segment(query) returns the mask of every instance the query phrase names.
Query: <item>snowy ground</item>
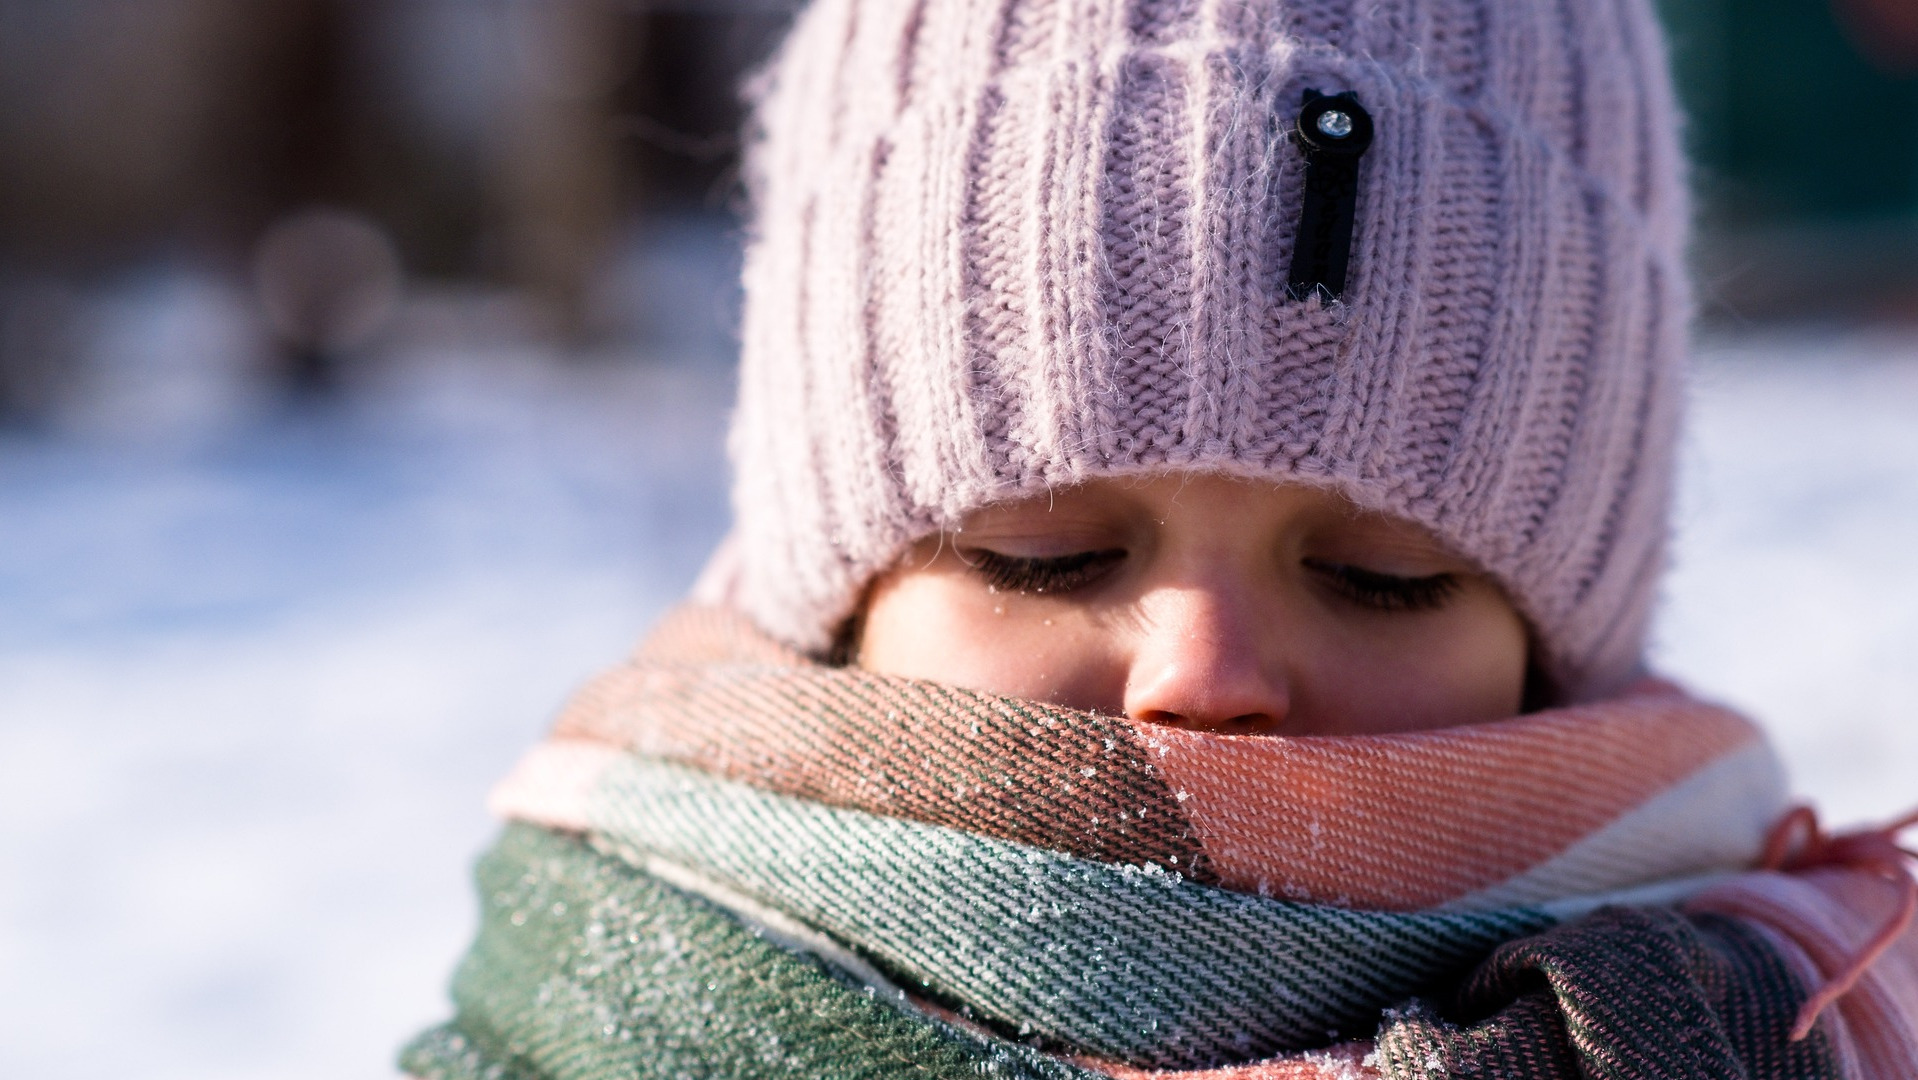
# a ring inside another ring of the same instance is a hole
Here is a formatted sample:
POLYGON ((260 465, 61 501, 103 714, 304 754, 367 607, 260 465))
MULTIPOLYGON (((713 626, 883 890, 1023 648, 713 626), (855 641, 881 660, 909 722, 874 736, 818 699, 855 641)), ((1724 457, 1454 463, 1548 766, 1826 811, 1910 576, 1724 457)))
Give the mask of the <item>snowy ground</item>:
MULTIPOLYGON (((474 924, 466 867, 493 828, 479 808, 483 790, 545 725, 570 685, 616 657, 686 582, 725 523, 721 431, 731 376, 716 362, 551 366, 505 344, 421 352, 330 411, 285 415, 190 399, 171 428, 143 433, 99 415, 46 435, 0 441, 0 1077, 22 1078, 382 1077, 403 1038, 444 1014, 443 985, 474 924)), ((1776 334, 1715 345, 1698 381, 1679 555, 1658 651, 1667 669, 1765 719, 1798 767, 1802 786, 1842 820, 1885 814, 1918 798, 1918 335, 1841 341, 1776 334)), ((152 313, 200 295, 135 309, 125 333, 143 349, 215 347, 152 313)))
POLYGON ((1880 820, 1918 804, 1918 334, 1857 336, 1808 331, 1719 341, 1708 346, 1695 382, 1694 409, 1684 465, 1676 558, 1654 652, 1659 665, 1699 689, 1758 717, 1774 734, 1799 786, 1834 821, 1880 820))

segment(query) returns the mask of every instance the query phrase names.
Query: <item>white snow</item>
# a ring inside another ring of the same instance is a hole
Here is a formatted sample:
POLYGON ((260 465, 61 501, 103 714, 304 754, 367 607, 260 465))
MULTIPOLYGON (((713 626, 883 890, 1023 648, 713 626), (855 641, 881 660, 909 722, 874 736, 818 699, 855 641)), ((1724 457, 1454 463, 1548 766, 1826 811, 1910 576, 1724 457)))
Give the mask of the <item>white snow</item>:
MULTIPOLYGON (((521 348, 470 342, 456 351, 420 352, 331 411, 290 415, 221 396, 167 404, 182 421, 156 435, 104 421, 0 441, 0 1075, 13 1078, 387 1077, 399 1042, 445 1013, 444 985, 475 921, 466 868, 492 831, 481 796, 580 679, 618 656, 685 585, 725 523, 723 427, 731 380, 722 363, 548 365, 521 348)), ((1832 340, 1773 333, 1713 344, 1697 383, 1678 556, 1657 652, 1667 670, 1758 715, 1777 733, 1805 788, 1841 821, 1888 814, 1918 800, 1918 336, 1832 340)), ((152 338, 116 323, 130 350, 152 338)))
POLYGON ((1760 719, 1772 731, 1800 789, 1835 823, 1882 820, 1918 804, 1918 333, 1851 335, 1810 330, 1715 342, 1704 348, 1685 458, 1675 561, 1654 655, 1662 666, 1695 687, 1760 719))
POLYGON ((389 1077, 398 1044, 447 1012, 443 987, 476 922, 468 865, 494 830, 481 796, 583 678, 616 659, 688 582, 726 522, 722 434, 731 381, 724 368, 615 366, 569 370, 501 350, 460 359, 417 357, 397 379, 328 414, 258 419, 201 439, 75 436, 0 441, 0 1077, 389 1077))

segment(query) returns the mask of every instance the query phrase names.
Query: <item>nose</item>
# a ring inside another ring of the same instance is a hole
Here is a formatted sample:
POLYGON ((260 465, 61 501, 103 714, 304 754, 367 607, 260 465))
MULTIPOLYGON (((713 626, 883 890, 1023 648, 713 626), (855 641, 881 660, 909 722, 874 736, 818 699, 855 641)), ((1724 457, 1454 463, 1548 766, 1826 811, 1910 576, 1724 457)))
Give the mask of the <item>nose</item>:
POLYGON ((1124 694, 1124 712, 1134 719, 1195 730, 1240 734, 1268 734, 1283 730, 1291 709, 1291 691, 1282 650, 1275 647, 1273 621, 1240 592, 1217 587, 1195 586, 1159 589, 1140 599, 1141 621, 1130 659, 1124 694))

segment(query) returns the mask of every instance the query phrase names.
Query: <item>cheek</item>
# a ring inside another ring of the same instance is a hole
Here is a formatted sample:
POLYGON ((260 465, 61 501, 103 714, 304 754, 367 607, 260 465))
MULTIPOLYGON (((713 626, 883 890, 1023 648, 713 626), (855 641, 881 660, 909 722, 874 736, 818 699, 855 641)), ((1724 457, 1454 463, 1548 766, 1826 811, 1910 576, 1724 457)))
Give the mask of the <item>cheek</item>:
POLYGON ((1403 623, 1388 635, 1375 635, 1323 668, 1332 678, 1321 689, 1329 715, 1350 717, 1357 729, 1367 732, 1426 730, 1503 719, 1517 715, 1522 707, 1529 649, 1524 623, 1502 598, 1491 592, 1467 596, 1440 617, 1403 623))
POLYGON ((858 659, 860 667, 883 674, 924 679, 983 692, 1045 701, 1080 709, 1111 712, 1122 698, 1123 677, 1115 677, 1108 633, 1093 625, 1082 611, 1009 593, 988 593, 963 575, 933 571, 902 571, 880 580, 868 600, 858 659))

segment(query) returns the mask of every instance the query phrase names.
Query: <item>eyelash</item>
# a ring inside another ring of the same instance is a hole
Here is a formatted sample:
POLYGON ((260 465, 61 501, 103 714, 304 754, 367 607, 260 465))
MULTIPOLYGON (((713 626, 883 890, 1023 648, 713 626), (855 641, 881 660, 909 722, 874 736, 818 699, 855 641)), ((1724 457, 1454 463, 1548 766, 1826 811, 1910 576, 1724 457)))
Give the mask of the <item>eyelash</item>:
MULTIPOLYGON (((970 566, 992 588, 1039 595, 1071 592, 1094 582, 1127 554, 1119 549, 1077 553, 1058 557, 1016 557, 978 548, 963 554, 970 566)), ((1445 605, 1461 587, 1457 574, 1446 573, 1414 578, 1387 574, 1339 563, 1307 558, 1302 564, 1322 578, 1335 592, 1359 606, 1383 612, 1411 612, 1435 610, 1445 605)))
POLYGON ((973 571, 981 576, 989 587, 1031 594, 1064 593, 1081 588, 1094 582, 1126 555, 1125 550, 1119 549, 1084 552, 1054 557, 1017 557, 982 549, 975 549, 960 553, 973 571))
POLYGON ((1445 605, 1459 589, 1461 582, 1457 574, 1445 573, 1421 577, 1406 577, 1381 573, 1347 565, 1308 558, 1302 564, 1317 574, 1336 592, 1360 606, 1386 612, 1406 612, 1435 610, 1445 605))

